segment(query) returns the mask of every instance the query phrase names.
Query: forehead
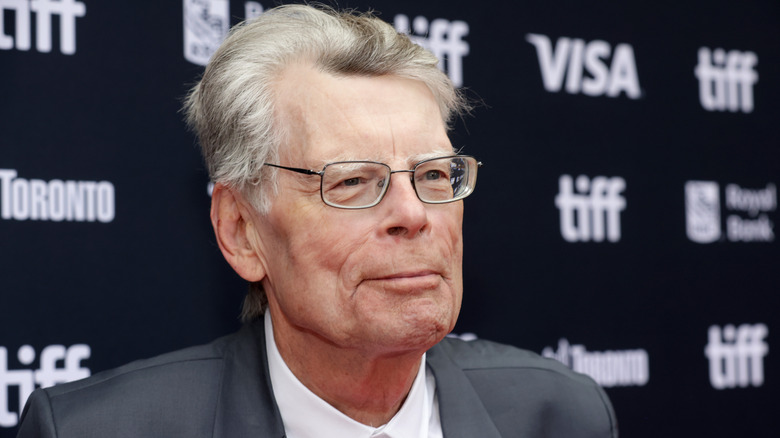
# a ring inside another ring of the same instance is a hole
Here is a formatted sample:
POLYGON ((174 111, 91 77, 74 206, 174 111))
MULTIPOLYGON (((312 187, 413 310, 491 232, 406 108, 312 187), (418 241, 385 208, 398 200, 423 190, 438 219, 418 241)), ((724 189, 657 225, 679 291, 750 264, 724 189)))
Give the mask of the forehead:
POLYGON ((298 165, 318 166, 330 161, 353 160, 367 160, 387 162, 415 162, 432 156, 451 154, 452 150, 438 105, 428 87, 420 81, 392 76, 367 77, 363 76, 335 76, 317 71, 309 66, 297 65, 287 69, 277 85, 277 121, 285 131, 285 137, 280 156, 298 165))

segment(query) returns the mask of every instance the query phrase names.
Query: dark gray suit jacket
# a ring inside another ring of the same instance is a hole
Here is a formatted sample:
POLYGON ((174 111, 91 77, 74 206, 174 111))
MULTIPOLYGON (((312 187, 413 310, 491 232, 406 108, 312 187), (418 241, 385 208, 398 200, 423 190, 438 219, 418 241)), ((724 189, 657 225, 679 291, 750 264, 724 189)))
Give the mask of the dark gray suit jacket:
MULTIPOLYGON (((75 382, 34 391, 25 407, 18 437, 104 438, 125 437, 249 438, 284 437, 283 424, 273 396, 266 361, 263 324, 261 320, 212 343, 137 362, 75 382)), ((617 437, 617 428, 612 407, 604 391, 589 378, 571 371, 559 363, 519 349, 486 341, 465 342, 447 338, 428 352, 427 361, 435 377, 444 438, 553 437, 568 438, 617 437)))

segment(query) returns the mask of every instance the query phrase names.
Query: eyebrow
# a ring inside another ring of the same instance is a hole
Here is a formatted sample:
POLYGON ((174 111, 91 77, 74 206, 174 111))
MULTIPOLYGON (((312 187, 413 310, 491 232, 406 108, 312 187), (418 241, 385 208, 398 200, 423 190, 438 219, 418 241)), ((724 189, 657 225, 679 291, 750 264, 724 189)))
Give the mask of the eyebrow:
MULTIPOLYGON (((370 161, 384 163, 384 158, 378 155, 357 157, 353 155, 338 155, 325 160, 318 160, 316 163, 320 166, 311 169, 322 169, 326 164, 330 163, 348 161, 370 161)), ((456 155, 457 151, 453 148, 447 151, 442 150, 418 154, 410 155, 406 160, 410 167, 419 162, 434 158, 456 155)))
POLYGON ((452 149, 446 152, 444 151, 438 151, 419 154, 413 155, 408 158, 407 162, 413 165, 422 161, 434 158, 450 156, 456 154, 456 150, 452 149))

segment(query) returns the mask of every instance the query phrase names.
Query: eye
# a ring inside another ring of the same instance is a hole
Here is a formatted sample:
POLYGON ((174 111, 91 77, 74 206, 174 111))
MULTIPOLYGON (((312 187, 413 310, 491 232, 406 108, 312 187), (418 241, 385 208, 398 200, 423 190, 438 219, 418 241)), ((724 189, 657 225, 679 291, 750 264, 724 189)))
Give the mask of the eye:
POLYGON ((345 186, 356 186, 360 184, 361 182, 361 178, 355 177, 351 178, 349 178, 343 181, 342 182, 341 184, 345 186))
POLYGON ((438 170, 429 170, 425 172, 424 177, 425 180, 437 180, 446 177, 446 175, 442 172, 438 170))

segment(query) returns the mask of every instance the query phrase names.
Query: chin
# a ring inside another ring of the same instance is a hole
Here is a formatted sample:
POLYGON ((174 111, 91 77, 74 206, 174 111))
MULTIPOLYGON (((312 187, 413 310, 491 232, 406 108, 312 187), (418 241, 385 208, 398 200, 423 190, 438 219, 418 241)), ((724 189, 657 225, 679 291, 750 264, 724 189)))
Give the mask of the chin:
POLYGON ((408 315, 405 319, 405 334, 404 338, 410 348, 415 348, 423 350, 427 350, 440 341, 451 331, 454 326, 454 318, 446 317, 439 315, 435 317, 431 315, 427 317, 423 315, 408 315))
POLYGON ((397 336, 389 337, 379 340, 373 345, 373 349, 381 355, 393 356, 412 353, 421 355, 439 342, 447 333, 421 333, 421 332, 402 337, 397 336))
POLYGON ((443 339, 454 327, 459 310, 454 303, 449 300, 433 299, 429 297, 421 299, 415 299, 393 308, 372 308, 363 314, 369 318, 364 319, 362 338, 367 341, 375 348, 386 353, 418 352, 423 353, 443 339))

